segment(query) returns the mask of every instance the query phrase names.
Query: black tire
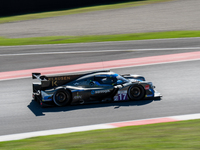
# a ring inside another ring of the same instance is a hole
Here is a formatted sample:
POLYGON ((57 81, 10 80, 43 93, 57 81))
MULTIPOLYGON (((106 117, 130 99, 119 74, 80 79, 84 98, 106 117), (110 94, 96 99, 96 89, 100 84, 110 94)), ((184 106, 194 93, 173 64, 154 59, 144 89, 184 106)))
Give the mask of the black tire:
POLYGON ((140 100, 144 98, 145 96, 145 92, 144 88, 140 85, 132 85, 128 90, 128 95, 131 100, 140 100))
POLYGON ((63 106, 68 105, 71 101, 71 95, 69 91, 62 89, 57 90, 54 94, 53 97, 53 99, 54 103, 58 106, 63 106))

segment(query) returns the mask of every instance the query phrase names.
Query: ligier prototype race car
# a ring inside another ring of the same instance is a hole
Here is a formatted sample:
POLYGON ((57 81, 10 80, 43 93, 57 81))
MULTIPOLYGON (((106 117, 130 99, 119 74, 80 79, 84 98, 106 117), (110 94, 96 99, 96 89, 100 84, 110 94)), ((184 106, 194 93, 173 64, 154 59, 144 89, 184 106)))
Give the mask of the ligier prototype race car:
POLYGON ((55 105, 60 106, 79 104, 99 102, 114 101, 139 100, 145 99, 146 98, 150 98, 161 97, 161 94, 156 91, 153 86, 152 82, 147 82, 143 76, 137 75, 129 75, 131 74, 120 75, 110 71, 111 70, 105 70, 101 71, 98 71, 85 74, 72 75, 58 76, 46 77, 48 76, 43 76, 39 73, 32 73, 32 78, 41 80, 39 83, 33 83, 33 99, 39 102, 42 107, 55 105))

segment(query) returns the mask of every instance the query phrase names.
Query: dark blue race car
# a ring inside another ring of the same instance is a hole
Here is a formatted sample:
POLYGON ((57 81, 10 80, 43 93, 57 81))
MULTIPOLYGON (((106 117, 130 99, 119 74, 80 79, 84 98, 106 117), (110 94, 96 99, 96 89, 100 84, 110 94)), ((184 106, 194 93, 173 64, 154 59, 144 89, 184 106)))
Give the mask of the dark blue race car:
POLYGON ((111 70, 104 70, 102 71, 97 71, 89 73, 83 74, 72 75, 56 76, 43 76, 39 73, 32 73, 32 78, 41 80, 37 83, 33 83, 33 99, 39 102, 42 107, 55 105, 60 106, 79 104, 99 102, 114 101, 140 100, 148 98, 158 98, 162 95, 156 91, 154 86, 153 86, 152 82, 147 82, 143 76, 137 75, 129 75, 131 74, 120 75, 110 71, 111 70))

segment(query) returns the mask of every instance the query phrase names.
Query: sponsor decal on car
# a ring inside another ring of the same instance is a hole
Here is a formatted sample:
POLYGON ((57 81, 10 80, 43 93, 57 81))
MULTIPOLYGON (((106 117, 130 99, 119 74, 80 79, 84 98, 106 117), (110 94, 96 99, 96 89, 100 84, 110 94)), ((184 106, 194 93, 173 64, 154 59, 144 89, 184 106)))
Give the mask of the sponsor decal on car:
POLYGON ((153 97, 155 95, 151 94, 149 95, 144 96, 146 97, 153 97))
POLYGON ((108 93, 111 91, 109 90, 102 90, 98 91, 95 91, 95 94, 108 93))
POLYGON ((44 101, 52 101, 52 97, 50 96, 46 96, 41 100, 44 101))
POLYGON ((73 99, 82 99, 82 95, 79 95, 78 91, 75 96, 74 95, 73 99))
POLYGON ((92 95, 97 94, 102 94, 109 93, 111 91, 109 90, 102 90, 96 91, 92 90, 91 93, 92 95))
POLYGON ((56 81, 52 81, 52 86, 58 86, 57 83, 57 79, 56 81))
POLYGON ((82 95, 77 95, 76 97, 75 95, 73 99, 82 99, 82 95))
POLYGON ((145 90, 149 90, 150 86, 149 85, 145 85, 145 90))
POLYGON ((48 80, 51 81, 59 81, 62 80, 60 81, 65 80, 70 80, 70 76, 63 76, 59 77, 48 77, 48 80))
POLYGON ((93 91, 92 89, 91 94, 94 95, 95 93, 94 89, 93 91))
POLYGON ((153 89, 149 89, 149 91, 153 94, 149 94, 144 97, 154 97, 154 90, 153 89))
POLYGON ((127 91, 118 91, 118 95, 114 96, 114 101, 120 101, 127 100, 127 91))

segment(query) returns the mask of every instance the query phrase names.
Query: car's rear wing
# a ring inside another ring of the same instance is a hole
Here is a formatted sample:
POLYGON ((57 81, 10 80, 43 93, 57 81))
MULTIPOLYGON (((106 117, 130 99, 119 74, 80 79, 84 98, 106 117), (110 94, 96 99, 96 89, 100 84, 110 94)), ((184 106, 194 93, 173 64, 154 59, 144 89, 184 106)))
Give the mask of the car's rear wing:
POLYGON ((55 76, 49 77, 41 75, 41 73, 32 73, 32 79, 37 79, 41 81, 41 87, 47 89, 47 88, 51 88, 63 85, 68 83, 82 76, 83 75, 73 75, 59 76, 55 76))
POLYGON ((42 75, 40 74, 42 73, 32 73, 32 79, 37 79, 41 81, 48 81, 49 79, 49 77, 42 75))
POLYGON ((41 73, 32 73, 32 79, 39 79, 39 78, 41 75, 41 73))
POLYGON ((37 79, 42 81, 43 80, 47 80, 48 77, 45 76, 41 76, 41 73, 32 73, 32 79, 37 79))

